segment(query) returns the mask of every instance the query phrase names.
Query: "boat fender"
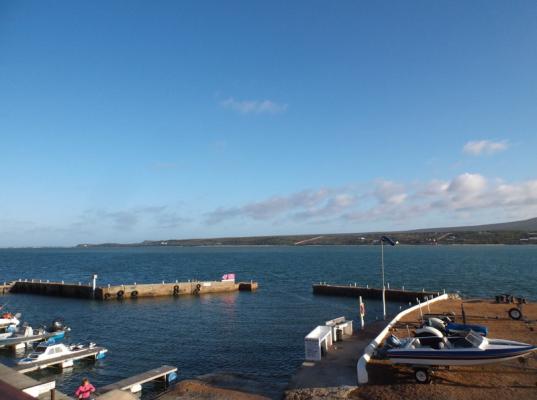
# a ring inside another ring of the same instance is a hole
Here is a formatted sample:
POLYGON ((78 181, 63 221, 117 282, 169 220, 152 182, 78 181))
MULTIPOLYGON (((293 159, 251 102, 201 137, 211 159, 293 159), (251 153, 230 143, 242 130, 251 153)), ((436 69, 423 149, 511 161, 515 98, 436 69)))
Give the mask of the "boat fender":
POLYGON ((516 320, 520 320, 522 317, 522 313, 520 309, 515 307, 509 309, 508 313, 511 319, 516 320))
POLYGON ((166 377, 167 382, 170 383, 171 383, 177 379, 177 377, 178 377, 176 372, 170 372, 166 377))
POLYGON ((121 290, 117 292, 117 296, 118 298, 122 298, 124 296, 124 292, 125 291, 121 290))
POLYGON ((106 293, 104 296, 105 301, 106 300, 110 299, 111 295, 110 293, 106 293))
POLYGON ((131 297, 136 297, 138 296, 138 292, 139 291, 135 290, 131 292, 131 297))
POLYGON ((196 286, 196 289, 199 291, 201 288, 201 284, 198 283, 196 286))
POLYGON ((180 289, 178 285, 175 285, 173 288, 174 293, 178 293, 180 289))

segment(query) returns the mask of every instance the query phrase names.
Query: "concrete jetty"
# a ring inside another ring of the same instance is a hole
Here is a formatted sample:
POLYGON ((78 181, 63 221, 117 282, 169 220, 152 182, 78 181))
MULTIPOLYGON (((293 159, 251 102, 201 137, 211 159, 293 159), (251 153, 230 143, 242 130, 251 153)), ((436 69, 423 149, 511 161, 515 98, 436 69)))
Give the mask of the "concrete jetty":
POLYGON ((9 290, 10 293, 24 293, 66 297, 106 300, 114 300, 131 299, 147 297, 154 297, 192 295, 200 295, 210 293, 216 293, 240 291, 255 291, 258 287, 258 283, 254 281, 246 282, 222 281, 201 281, 195 280, 187 282, 166 282, 146 284, 141 284, 97 286, 94 287, 91 283, 77 283, 53 282, 41 280, 21 280, 10 283, 9 290))
MULTIPOLYGON (((361 286, 347 285, 332 285, 324 283, 312 284, 314 294, 351 297, 357 297, 361 296, 365 299, 382 299, 382 288, 373 288, 361 286)), ((427 291, 423 290, 419 291, 400 289, 395 289, 385 288, 386 300, 390 301, 411 302, 416 302, 416 299, 422 300, 439 296, 441 292, 427 291)))
POLYGON ((70 400, 71 398, 56 390, 55 379, 50 379, 38 381, 2 364, 0 364, 0 398, 3 398, 15 400, 22 399, 20 400, 37 398, 41 399, 70 400), (2 397, 2 395, 6 395, 8 397, 2 397))
POLYGON ((162 366, 142 373, 122 380, 117 382, 103 387, 98 390, 98 394, 104 394, 114 390, 129 391, 135 393, 141 391, 142 387, 140 386, 146 383, 157 380, 162 380, 166 386, 170 382, 172 377, 175 379, 178 368, 171 366, 164 365, 162 366))

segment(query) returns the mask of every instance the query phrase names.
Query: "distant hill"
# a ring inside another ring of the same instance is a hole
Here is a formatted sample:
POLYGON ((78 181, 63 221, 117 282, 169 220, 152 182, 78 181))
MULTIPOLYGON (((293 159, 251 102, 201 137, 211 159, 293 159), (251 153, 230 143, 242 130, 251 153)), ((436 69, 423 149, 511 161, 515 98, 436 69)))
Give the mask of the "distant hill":
MULTIPOLYGON (((382 232, 382 234, 387 233, 402 244, 411 244, 415 245, 426 244, 537 244, 537 217, 526 220, 484 225, 451 227, 431 228, 403 231, 382 232)), ((78 248, 107 247, 152 247, 175 246, 240 246, 285 245, 296 246, 319 245, 353 245, 376 244, 381 233, 377 232, 368 232, 366 233, 324 234, 240 237, 232 237, 197 239, 175 239, 151 241, 147 240, 139 243, 125 244, 114 243, 96 244, 78 244, 78 248)))
POLYGON ((529 231, 537 232, 537 217, 524 220, 500 223, 482 225, 466 226, 451 227, 418 229, 405 232, 459 232, 464 231, 468 232, 487 231, 524 231, 531 232, 529 231))

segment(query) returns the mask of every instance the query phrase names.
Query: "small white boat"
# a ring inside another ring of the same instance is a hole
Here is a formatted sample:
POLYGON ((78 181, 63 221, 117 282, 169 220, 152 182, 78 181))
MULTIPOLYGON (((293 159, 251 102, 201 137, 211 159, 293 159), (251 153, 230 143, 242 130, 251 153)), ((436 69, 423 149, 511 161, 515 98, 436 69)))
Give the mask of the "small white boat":
MULTIPOLYGON (((29 365, 42 362, 43 361, 52 361, 59 360, 68 355, 76 356, 78 354, 84 352, 89 349, 96 347, 95 343, 90 343, 87 345, 78 344, 68 346, 62 343, 58 344, 53 342, 43 342, 37 345, 34 351, 24 358, 19 360, 16 364, 21 365, 29 365)), ((94 357, 97 359, 103 358, 107 350, 103 349, 94 357)))
POLYGON ((6 312, 0 315, 0 328, 4 328, 7 327, 11 325, 18 326, 20 323, 20 319, 21 315, 20 313, 14 314, 7 312, 6 312))

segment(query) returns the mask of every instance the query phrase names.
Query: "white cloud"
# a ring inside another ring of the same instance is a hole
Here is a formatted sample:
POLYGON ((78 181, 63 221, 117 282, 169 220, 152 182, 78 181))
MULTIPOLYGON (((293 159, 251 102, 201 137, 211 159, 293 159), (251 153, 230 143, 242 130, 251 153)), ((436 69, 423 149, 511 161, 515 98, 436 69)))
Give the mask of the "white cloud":
POLYGON ((243 114, 276 114, 285 112, 287 109, 287 104, 279 103, 269 100, 235 100, 232 96, 226 99, 221 101, 220 105, 224 108, 233 110, 243 114))
POLYGON ((162 228, 174 228, 185 224, 189 220, 180 216, 174 211, 170 210, 165 206, 146 206, 120 210, 110 211, 106 209, 89 209, 79 215, 78 220, 71 225, 72 228, 109 227, 119 231, 131 231, 140 225, 150 225, 162 228))
POLYGON ((482 140, 477 141, 470 141, 466 143, 463 147, 463 152, 470 155, 477 156, 484 154, 492 154, 500 152, 505 150, 509 147, 509 143, 505 140, 500 141, 482 140))
POLYGON ((339 207, 351 201, 341 193, 334 193, 333 189, 320 188, 316 190, 305 190, 284 196, 273 196, 264 200, 248 203, 239 207, 219 208, 206 214, 208 223, 213 224, 218 223, 224 220, 240 216, 250 218, 256 220, 268 220, 291 212, 295 213, 294 218, 299 219, 304 217, 303 213, 318 214, 321 208, 326 212, 330 209, 339 207))
POLYGON ((380 180, 376 182, 374 194, 378 200, 381 204, 392 204, 394 205, 403 203, 407 197, 407 193, 405 193, 405 187, 401 184, 390 181, 380 180))

